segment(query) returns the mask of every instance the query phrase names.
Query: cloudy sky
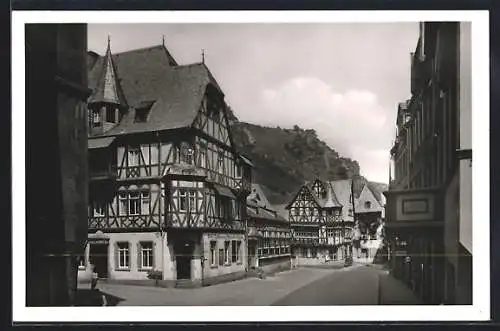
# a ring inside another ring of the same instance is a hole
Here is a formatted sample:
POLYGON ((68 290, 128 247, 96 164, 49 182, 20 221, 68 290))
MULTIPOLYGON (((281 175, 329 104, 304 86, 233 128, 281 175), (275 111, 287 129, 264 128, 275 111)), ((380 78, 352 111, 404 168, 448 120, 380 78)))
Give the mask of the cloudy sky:
POLYGON ((225 93, 227 102, 234 110, 238 118, 242 121, 268 126, 291 127, 296 124, 303 128, 315 129, 319 137, 344 156, 359 160, 362 175, 373 181, 388 182, 389 151, 395 132, 394 127, 397 103, 410 97, 410 52, 414 50, 418 37, 418 23, 347 23, 291 24, 89 24, 88 29, 88 48, 100 54, 105 52, 108 34, 110 35, 112 52, 116 53, 132 49, 161 44, 163 34, 167 47, 180 65, 201 61, 201 50, 205 48, 205 62, 225 93))

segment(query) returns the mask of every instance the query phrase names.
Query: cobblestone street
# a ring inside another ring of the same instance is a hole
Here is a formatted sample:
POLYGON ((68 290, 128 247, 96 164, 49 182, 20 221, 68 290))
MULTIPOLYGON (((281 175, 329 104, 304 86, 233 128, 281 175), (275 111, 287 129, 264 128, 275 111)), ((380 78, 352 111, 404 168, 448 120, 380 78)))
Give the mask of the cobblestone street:
MULTIPOLYGON (((97 287, 109 297, 117 299, 109 305, 134 306, 239 306, 296 305, 334 305, 338 304, 347 305, 351 304, 366 305, 389 304, 420 304, 407 287, 382 270, 362 265, 355 265, 350 267, 341 269, 326 266, 302 268, 286 271, 264 279, 252 278, 200 288, 190 289, 167 288, 100 283, 97 287)), ((82 289, 89 285, 81 285, 82 289)))

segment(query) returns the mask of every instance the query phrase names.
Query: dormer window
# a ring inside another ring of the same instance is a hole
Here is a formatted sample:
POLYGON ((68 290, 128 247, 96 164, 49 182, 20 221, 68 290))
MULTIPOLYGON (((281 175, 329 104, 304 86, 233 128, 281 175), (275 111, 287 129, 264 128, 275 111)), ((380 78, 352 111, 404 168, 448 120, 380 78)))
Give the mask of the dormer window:
POLYGON ((147 121, 152 107, 155 102, 155 100, 151 100, 147 101, 143 101, 139 103, 135 110, 135 122, 145 122, 147 121))

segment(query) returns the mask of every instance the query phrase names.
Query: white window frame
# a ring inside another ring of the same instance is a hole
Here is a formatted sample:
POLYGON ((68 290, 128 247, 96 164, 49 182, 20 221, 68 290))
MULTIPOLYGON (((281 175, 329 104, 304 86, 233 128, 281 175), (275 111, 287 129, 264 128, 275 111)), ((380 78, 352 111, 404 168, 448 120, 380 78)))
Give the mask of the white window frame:
POLYGON ((130 247, 128 242, 119 242, 117 243, 118 255, 117 253, 118 258, 118 262, 117 264, 119 269, 130 269, 130 247), (123 257, 123 262, 122 260, 123 257))
POLYGON ((124 192, 120 192, 118 196, 119 202, 119 215, 124 216, 128 215, 128 203, 127 194, 124 192))
POLYGON ((144 214, 149 214, 150 202, 150 196, 151 196, 149 191, 142 191, 140 195, 141 203, 141 213, 144 214))
POLYGON ((187 190, 185 189, 179 189, 178 194, 178 205, 179 211, 183 212, 187 212, 189 208, 189 204, 187 190), (184 208, 183 209, 183 204, 182 202, 183 198, 185 202, 184 204, 184 208))
POLYGON ((231 258, 230 251, 231 241, 225 241, 224 244, 224 262, 226 265, 231 264, 231 258))
POLYGON ((154 259, 154 247, 153 242, 142 242, 140 243, 141 253, 140 251, 141 257, 141 269, 153 269, 154 259), (144 263, 146 257, 148 259, 146 260, 151 262, 150 265, 145 265, 144 263), (146 254, 148 256, 145 256, 145 252, 146 254))
POLYGON ((218 253, 217 246, 217 241, 210 241, 210 259, 212 259, 208 262, 210 262, 210 266, 217 266, 217 251, 218 253))
POLYGON ((141 215, 141 205, 142 207, 141 200, 141 196, 140 192, 129 192, 128 211, 128 215, 134 216, 139 215, 141 215), (132 209, 134 209, 134 212, 132 214, 132 209), (131 207, 135 205, 135 207, 133 208, 131 207))
POLYGON ((200 167, 205 168, 207 167, 207 149, 205 148, 200 148, 199 152, 200 154, 200 167))
POLYGON ((105 215, 105 203, 94 202, 93 205, 93 216, 96 217, 104 217, 105 215))
POLYGON ((131 167, 135 167, 140 165, 140 161, 141 149, 138 147, 129 147, 127 157, 128 155, 128 166, 131 167))
POLYGON ((189 190, 187 194, 188 196, 188 208, 190 212, 196 212, 197 210, 197 203, 198 199, 197 192, 193 190, 189 190))

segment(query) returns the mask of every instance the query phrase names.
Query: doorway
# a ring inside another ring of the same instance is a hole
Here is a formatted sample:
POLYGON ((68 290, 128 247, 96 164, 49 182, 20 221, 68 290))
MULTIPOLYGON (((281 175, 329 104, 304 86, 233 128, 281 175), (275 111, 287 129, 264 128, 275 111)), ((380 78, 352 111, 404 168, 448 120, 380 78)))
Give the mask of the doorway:
POLYGON ((108 278, 108 244, 90 244, 89 257, 89 262, 95 266, 95 271, 99 278, 108 278))
POLYGON ((176 259, 177 279, 191 279, 191 261, 193 256, 194 248, 194 243, 190 241, 183 241, 175 245, 174 251, 175 250, 176 259))

